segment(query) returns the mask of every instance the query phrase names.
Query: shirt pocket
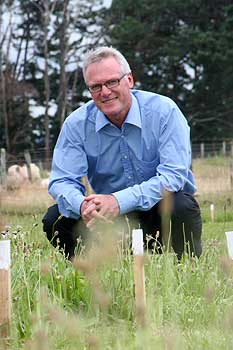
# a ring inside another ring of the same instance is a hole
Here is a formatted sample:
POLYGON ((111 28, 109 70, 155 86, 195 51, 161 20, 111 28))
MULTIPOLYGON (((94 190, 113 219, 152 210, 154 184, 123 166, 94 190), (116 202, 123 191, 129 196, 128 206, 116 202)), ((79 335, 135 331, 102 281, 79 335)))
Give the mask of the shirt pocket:
POLYGON ((158 163, 159 163, 159 159, 157 158, 151 161, 138 160, 136 165, 136 169, 137 173, 138 174, 141 181, 145 181, 150 179, 151 177, 156 176, 158 163))

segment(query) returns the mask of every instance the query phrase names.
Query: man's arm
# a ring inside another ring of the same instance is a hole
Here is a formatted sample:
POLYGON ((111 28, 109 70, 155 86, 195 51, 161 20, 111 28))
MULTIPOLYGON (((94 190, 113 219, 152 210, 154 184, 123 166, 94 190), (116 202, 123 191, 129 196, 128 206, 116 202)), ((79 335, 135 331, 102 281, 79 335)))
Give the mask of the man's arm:
POLYGON ((147 180, 133 186, 113 193, 119 204, 120 210, 120 214, 124 214, 134 210, 138 210, 145 211, 150 209, 161 200, 165 191, 175 192, 186 189, 191 193, 194 193, 196 189, 191 172, 190 173, 191 153, 189 128, 186 120, 177 106, 173 102, 169 102, 170 108, 167 113, 162 116, 159 128, 158 145, 158 151, 160 163, 154 171, 154 176, 147 180))
POLYGON ((82 177, 86 175, 88 166, 85 152, 83 146, 82 140, 77 131, 70 124, 65 121, 57 141, 54 151, 50 181, 49 186, 49 192, 58 204, 59 210, 64 216, 78 219, 80 216, 80 207, 85 197, 85 188, 81 180, 82 177))

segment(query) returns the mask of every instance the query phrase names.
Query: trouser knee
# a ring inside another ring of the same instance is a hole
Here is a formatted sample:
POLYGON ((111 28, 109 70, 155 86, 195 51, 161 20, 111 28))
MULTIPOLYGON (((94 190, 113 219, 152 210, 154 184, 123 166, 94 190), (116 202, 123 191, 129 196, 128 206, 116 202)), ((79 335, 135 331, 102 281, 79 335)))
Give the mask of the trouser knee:
POLYGON ((43 230, 46 234, 49 241, 53 241, 52 240, 54 236, 55 228, 55 224, 59 218, 60 216, 59 209, 58 211, 58 207, 56 204, 52 206, 48 208, 48 209, 42 220, 43 226, 43 230))
POLYGON ((200 209, 198 204, 195 198, 191 195, 183 192, 179 192, 174 195, 174 205, 172 215, 172 236, 173 246, 174 250, 178 252, 178 255, 183 252, 185 244, 188 252, 199 257, 202 252, 201 238, 202 228, 202 221, 200 209))
POLYGON ((195 213, 199 215, 200 215, 200 209, 198 204, 196 200, 193 195, 180 191, 181 192, 174 193, 173 196, 173 206, 172 215, 179 218, 180 217, 184 218, 188 216, 192 215, 195 213))
POLYGON ((74 255, 74 251, 77 244, 77 234, 76 230, 77 220, 71 218, 67 218, 61 215, 58 208, 57 203, 48 209, 42 220, 43 225, 43 229, 46 234, 48 239, 52 245, 64 251, 66 256, 70 258, 74 255))

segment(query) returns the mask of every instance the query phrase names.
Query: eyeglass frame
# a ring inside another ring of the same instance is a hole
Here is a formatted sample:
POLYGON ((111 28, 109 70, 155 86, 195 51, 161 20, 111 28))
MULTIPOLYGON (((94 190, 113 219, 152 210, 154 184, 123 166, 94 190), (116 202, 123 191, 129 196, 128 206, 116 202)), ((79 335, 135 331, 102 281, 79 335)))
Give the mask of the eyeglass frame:
POLYGON ((101 84, 95 84, 92 86, 87 86, 89 91, 93 94, 96 93, 98 93, 102 91, 103 86, 105 86, 109 89, 111 90, 112 89, 118 86, 119 86, 120 82, 126 75, 130 74, 130 72, 128 73, 124 73, 120 78, 116 79, 112 79, 108 80, 101 84), (114 82, 114 85, 112 86, 108 86, 109 82, 110 83, 113 82, 114 82), (93 91, 92 89, 94 88, 97 87, 97 90, 93 91))

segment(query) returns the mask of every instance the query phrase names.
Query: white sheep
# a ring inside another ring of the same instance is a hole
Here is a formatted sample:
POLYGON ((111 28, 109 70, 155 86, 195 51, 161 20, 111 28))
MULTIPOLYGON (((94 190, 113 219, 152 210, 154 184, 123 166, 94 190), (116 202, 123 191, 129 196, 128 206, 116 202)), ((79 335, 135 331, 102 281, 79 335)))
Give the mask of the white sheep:
POLYGON ((48 188, 49 182, 49 178, 43 178, 45 179, 41 179, 40 184, 41 187, 44 188, 48 188))
POLYGON ((29 179, 29 173, 28 168, 26 164, 22 166, 16 165, 16 164, 9 167, 7 173, 7 179, 6 184, 7 182, 7 188, 12 189, 16 189, 25 184, 29 183, 30 181, 34 183, 40 181, 41 177, 40 174, 40 170, 38 166, 32 163, 30 164, 31 178, 32 179, 29 179))

